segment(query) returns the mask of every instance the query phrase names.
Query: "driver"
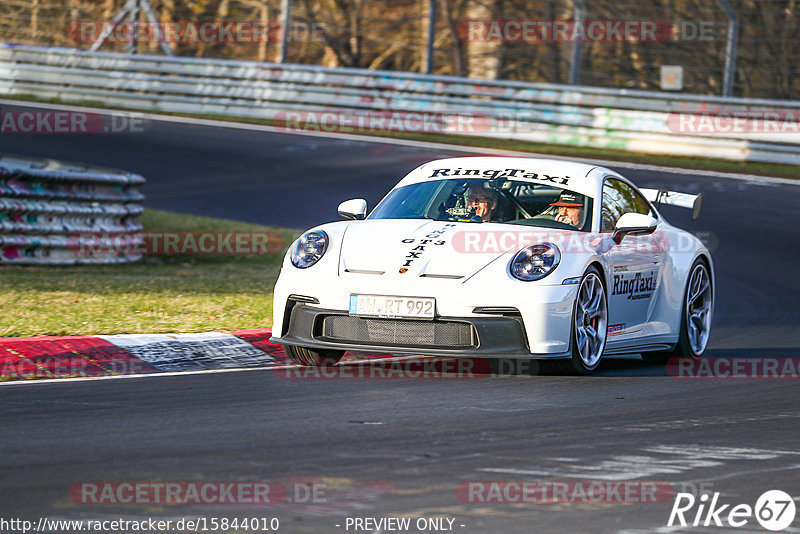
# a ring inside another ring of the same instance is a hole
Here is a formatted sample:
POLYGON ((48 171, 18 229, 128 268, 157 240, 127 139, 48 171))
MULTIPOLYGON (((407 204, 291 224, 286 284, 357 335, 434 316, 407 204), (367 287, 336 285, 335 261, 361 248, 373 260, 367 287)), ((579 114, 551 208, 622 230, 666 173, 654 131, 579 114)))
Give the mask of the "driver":
POLYGON ((554 219, 557 222, 567 224, 576 228, 580 228, 583 224, 584 196, 580 194, 564 191, 563 190, 557 202, 551 203, 550 206, 557 207, 558 211, 554 219))
POLYGON ((467 208, 475 208, 475 215, 481 217, 482 222, 488 222, 491 218, 492 213, 497 205, 497 197, 494 191, 486 189, 481 184, 477 184, 470 187, 467 197, 467 208))

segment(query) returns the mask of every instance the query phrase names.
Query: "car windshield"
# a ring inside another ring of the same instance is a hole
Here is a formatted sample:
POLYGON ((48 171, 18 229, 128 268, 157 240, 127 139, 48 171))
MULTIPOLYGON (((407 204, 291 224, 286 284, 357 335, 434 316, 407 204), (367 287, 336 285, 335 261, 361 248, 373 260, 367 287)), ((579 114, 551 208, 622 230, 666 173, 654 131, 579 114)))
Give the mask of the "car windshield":
POLYGON ((493 222, 585 231, 590 231, 592 211, 592 199, 587 196, 555 186, 520 181, 472 179, 449 179, 422 182, 398 188, 390 192, 367 218, 372 219, 425 219, 481 223, 493 222))

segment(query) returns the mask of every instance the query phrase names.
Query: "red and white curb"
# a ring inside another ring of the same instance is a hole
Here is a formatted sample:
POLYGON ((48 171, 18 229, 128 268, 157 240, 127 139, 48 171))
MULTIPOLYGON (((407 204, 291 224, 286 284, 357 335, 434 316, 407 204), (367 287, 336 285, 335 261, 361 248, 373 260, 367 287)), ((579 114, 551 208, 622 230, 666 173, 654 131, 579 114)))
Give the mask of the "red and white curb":
MULTIPOLYGON (((98 338, 123 349, 134 358, 144 362, 161 371, 185 371, 272 366, 276 357, 232 334, 213 332, 207 333, 193 333, 158 335, 124 335, 98 336, 98 338)), ((275 353, 281 346, 275 346, 275 353)))
MULTIPOLYGON (((119 376, 148 373, 162 373, 274 367, 291 365, 281 346, 270 342, 271 328, 228 332, 80 336, 0 338, 0 381, 65 378, 119 376)), ((384 358, 391 355, 348 352, 344 360, 356 360, 364 358, 384 358)))

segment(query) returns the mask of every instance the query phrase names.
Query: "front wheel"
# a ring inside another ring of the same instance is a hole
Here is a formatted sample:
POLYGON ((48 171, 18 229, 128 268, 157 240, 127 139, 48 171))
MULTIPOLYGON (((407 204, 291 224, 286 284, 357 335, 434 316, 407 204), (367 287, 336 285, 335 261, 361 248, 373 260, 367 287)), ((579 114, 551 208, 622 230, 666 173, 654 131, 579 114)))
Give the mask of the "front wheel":
POLYGON ((708 343, 713 305, 713 288, 709 269, 703 260, 697 259, 692 266, 686 288, 682 307, 679 340, 673 351, 646 353, 642 354, 642 358, 648 363, 665 363, 672 358, 686 358, 699 359, 705 351, 708 343))
POLYGON ((336 365, 346 352, 342 350, 313 349, 291 345, 283 345, 284 352, 289 359, 295 364, 303 366, 318 367, 336 365))
POLYGON ((596 268, 590 267, 586 272, 581 280, 573 309, 573 321, 571 331, 571 359, 553 361, 559 371, 564 373, 584 375, 589 374, 597 368, 601 360, 606 343, 607 331, 608 305, 604 285, 596 268))

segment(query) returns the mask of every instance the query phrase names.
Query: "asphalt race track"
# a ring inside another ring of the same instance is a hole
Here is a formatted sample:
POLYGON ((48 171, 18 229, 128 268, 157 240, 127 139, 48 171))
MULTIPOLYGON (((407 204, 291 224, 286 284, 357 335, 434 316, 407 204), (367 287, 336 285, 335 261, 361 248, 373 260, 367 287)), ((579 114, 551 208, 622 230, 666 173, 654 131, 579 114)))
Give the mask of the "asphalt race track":
MULTIPOLYGON (((307 380, 282 377, 271 370, 0 386, 0 504, 6 517, 84 519, 214 517, 279 517, 281 532, 374 532, 346 527, 346 517, 445 517, 453 519, 452 531, 465 533, 604 532, 715 532, 715 527, 666 528, 674 498, 655 503, 620 502, 473 503, 457 490, 470 481, 664 481, 675 491, 720 492, 719 503, 753 505, 763 492, 779 488, 800 499, 800 384, 792 379, 676 379, 631 358, 605 361, 597 376, 583 378, 548 376, 481 377, 470 380, 307 380), (270 506, 226 505, 90 505, 70 499, 70 486, 87 481, 178 481, 279 482, 289 490, 289 501, 270 506), (308 483, 321 490, 315 503, 303 498, 308 483)), ((437 149, 155 122, 144 133, 97 135, 5 135, 0 138, 0 152, 108 165, 141 173, 148 178, 146 206, 300 228, 333 219, 339 201, 364 196, 372 206, 397 179, 421 162, 451 154, 437 149)), ((797 243, 800 214, 800 187, 685 174, 635 170, 618 168, 641 187, 667 185, 677 190, 704 193, 704 211, 694 223, 684 211, 664 210, 668 219, 708 238, 717 268, 717 302, 709 356, 797 357, 800 349, 800 254, 797 243)), ((738 532, 764 532, 753 518, 738 532)), ((786 532, 800 532, 799 519, 786 532)))

